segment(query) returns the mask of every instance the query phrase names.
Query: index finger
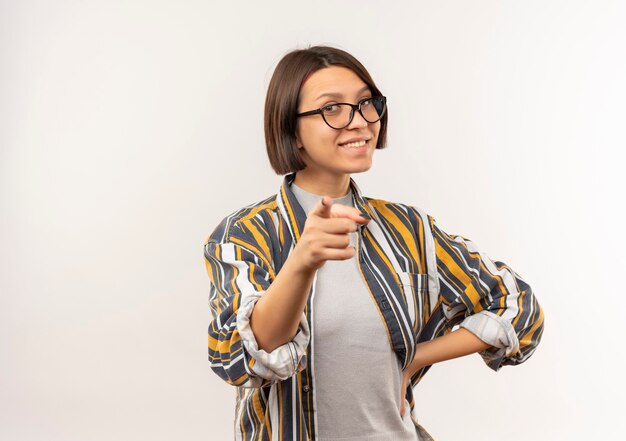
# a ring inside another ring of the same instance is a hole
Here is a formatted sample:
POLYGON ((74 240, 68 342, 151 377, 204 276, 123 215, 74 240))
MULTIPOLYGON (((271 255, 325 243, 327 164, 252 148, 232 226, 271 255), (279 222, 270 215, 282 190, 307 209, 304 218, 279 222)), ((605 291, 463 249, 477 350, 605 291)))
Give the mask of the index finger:
POLYGON ((331 217, 331 208, 333 205, 333 199, 327 196, 323 196, 318 203, 314 206, 309 215, 315 215, 320 217, 329 218, 331 217))
POLYGON ((362 224, 366 224, 371 221, 371 217, 366 213, 362 212, 358 209, 354 207, 341 204, 334 204, 331 208, 331 217, 346 217, 358 223, 362 224))

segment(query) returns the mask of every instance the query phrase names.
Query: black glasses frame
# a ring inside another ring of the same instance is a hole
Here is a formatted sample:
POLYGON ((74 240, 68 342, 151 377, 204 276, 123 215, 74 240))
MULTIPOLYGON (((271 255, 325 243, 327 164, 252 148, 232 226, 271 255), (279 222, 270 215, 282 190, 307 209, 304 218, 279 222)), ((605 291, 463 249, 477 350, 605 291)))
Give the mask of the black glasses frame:
POLYGON ((369 123, 374 123, 380 120, 384 115, 386 111, 386 97, 381 95, 380 96, 376 96, 365 98, 361 100, 356 104, 348 103, 332 103, 317 109, 296 114, 297 118, 298 117, 320 114, 327 125, 333 129, 340 130, 350 125, 354 117, 355 110, 359 112, 365 121, 369 123), (347 105, 351 107, 350 117, 347 124, 341 127, 335 127, 330 124, 326 119, 324 112, 324 108, 334 105, 347 105), (374 99, 375 98, 382 99, 383 107, 382 113, 379 116, 375 121, 369 121, 364 115, 361 109, 362 104, 367 101, 374 99))

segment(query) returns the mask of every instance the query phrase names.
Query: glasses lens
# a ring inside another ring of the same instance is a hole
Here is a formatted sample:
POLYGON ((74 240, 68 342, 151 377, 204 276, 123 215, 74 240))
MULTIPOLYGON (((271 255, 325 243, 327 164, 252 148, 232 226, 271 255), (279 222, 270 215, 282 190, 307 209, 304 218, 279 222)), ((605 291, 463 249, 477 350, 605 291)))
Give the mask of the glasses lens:
MULTIPOLYGON (((340 129, 344 128, 350 124, 351 114, 353 110, 351 106, 346 104, 331 104, 323 108, 322 107, 323 116, 328 125, 336 129, 340 129)), ((361 102, 361 112, 364 118, 367 122, 372 123, 379 121, 385 113, 386 107, 385 97, 376 96, 368 99, 361 102)))
POLYGON ((348 105, 342 104, 333 104, 327 106, 322 109, 323 111, 324 118, 329 125, 334 128, 342 128, 346 127, 349 123, 352 108, 348 105))
POLYGON ((365 120, 371 123, 376 122, 383 116, 386 109, 385 99, 382 97, 373 97, 366 101, 362 102, 361 107, 361 111, 363 116, 365 120))

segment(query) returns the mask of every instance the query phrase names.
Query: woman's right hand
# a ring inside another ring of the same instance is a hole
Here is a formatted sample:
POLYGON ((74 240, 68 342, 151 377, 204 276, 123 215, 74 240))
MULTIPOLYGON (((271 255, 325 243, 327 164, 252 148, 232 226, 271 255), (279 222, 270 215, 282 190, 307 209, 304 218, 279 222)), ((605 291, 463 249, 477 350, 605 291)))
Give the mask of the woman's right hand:
POLYGON ((314 271, 320 268, 328 260, 346 260, 352 258, 356 251, 354 247, 350 246, 350 233, 357 231, 357 224, 367 224, 371 219, 365 214, 353 207, 340 204, 333 204, 333 199, 325 195, 309 213, 301 236, 294 249, 293 254, 297 254, 299 263, 305 271, 314 271))

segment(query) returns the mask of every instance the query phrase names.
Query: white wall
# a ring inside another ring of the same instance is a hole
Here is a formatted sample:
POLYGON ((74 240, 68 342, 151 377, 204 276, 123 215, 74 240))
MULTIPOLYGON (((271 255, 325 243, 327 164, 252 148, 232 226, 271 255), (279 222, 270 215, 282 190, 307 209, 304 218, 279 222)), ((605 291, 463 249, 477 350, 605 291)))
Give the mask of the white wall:
POLYGON ((626 428, 621 412, 624 364, 619 336, 623 327, 624 288, 619 283, 624 265, 623 203, 626 100, 626 6, 621 1, 431 1, 407 2, 323 1, 212 2, 204 1, 0 1, 0 300, 0 438, 6 440, 231 440, 235 392, 209 369, 206 352, 208 278, 203 263, 202 242, 226 213, 275 193, 283 180, 269 168, 262 132, 263 100, 272 69, 285 52, 310 44, 327 43, 350 51, 366 65, 390 101, 389 149, 377 152, 372 170, 353 176, 366 195, 418 205, 432 214, 446 231, 469 237, 491 257, 508 263, 530 283, 547 314, 541 347, 525 364, 492 372, 474 355, 435 365, 416 389, 420 421, 439 440, 617 440, 626 428))

